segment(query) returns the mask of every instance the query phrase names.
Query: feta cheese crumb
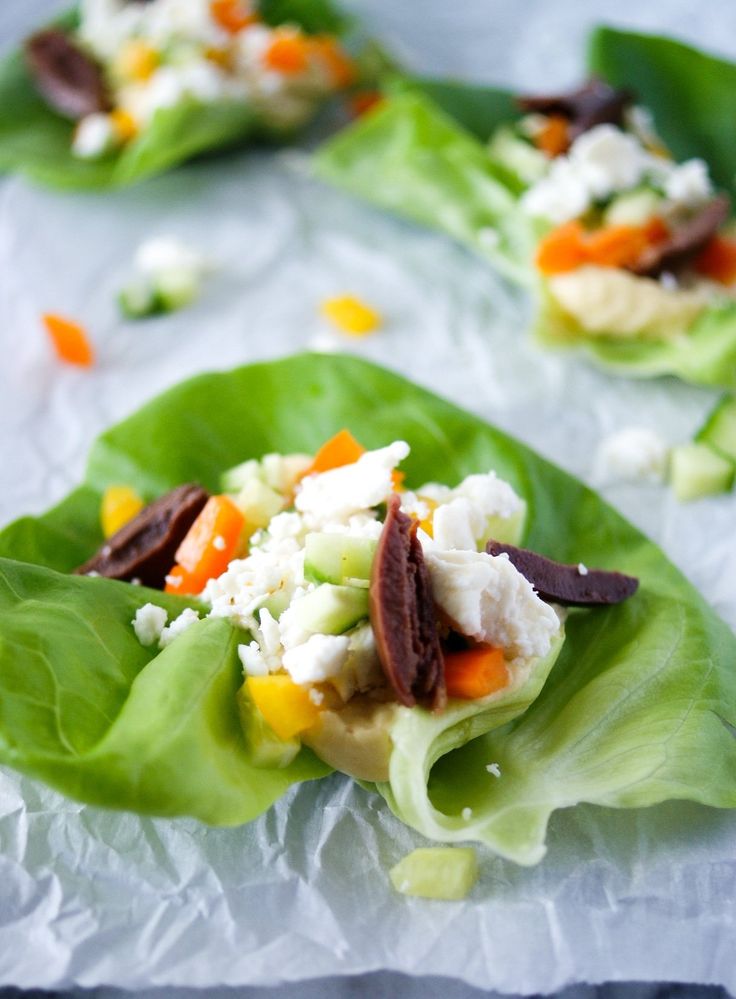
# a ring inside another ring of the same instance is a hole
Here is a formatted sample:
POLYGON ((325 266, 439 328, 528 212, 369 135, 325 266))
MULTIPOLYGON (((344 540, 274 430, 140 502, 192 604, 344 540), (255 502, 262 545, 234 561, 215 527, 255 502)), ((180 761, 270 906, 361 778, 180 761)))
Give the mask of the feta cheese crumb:
POLYGON ((540 599, 529 582, 512 564, 506 555, 493 556, 473 551, 430 552, 426 555, 435 601, 459 632, 478 641, 503 648, 511 658, 543 656, 550 651, 553 637, 559 632, 560 622, 554 609, 540 599))
POLYGON ((115 147, 116 143, 116 132, 110 116, 101 112, 95 112, 81 119, 75 130, 72 143, 72 150, 75 156, 84 159, 94 159, 100 157, 115 147))
POLYGON ((691 159, 672 168, 664 180, 664 192, 667 198, 678 204, 688 207, 696 207, 704 202, 712 195, 713 189, 708 173, 707 164, 701 159, 691 159))
POLYGON ((501 772, 500 765, 497 763, 491 763, 485 766, 486 771, 491 774, 496 778, 500 778, 501 772))
POLYGON ((266 676, 269 672, 268 665, 256 641, 253 641, 248 644, 238 644, 238 655, 245 673, 249 676, 266 676))
POLYGON ((173 641, 182 634, 194 623, 199 620, 199 616, 197 612, 190 608, 186 608, 183 612, 166 627, 162 631, 160 635, 159 642, 160 648, 164 649, 173 641))
POLYGON ((174 271, 191 273, 197 276, 207 270, 207 262, 203 255, 176 237, 164 235, 153 237, 141 244, 135 253, 134 264, 137 270, 145 276, 156 278, 162 273, 174 271))
POLYGON ((348 657, 349 645, 349 638, 345 636, 314 634, 305 643, 289 649, 283 655, 283 665, 295 683, 304 685, 328 680, 340 673, 348 657))
POLYGON ((463 807, 461 814, 462 819, 467 822, 472 818, 473 813, 471 807, 463 807))
POLYGON ((319 706, 323 703, 324 699, 324 693, 313 686, 309 691, 308 695, 309 699, 314 705, 319 706))
POLYGON ((599 447, 596 459, 596 476, 602 483, 611 484, 621 482, 641 482, 660 483, 665 479, 669 447, 656 432, 645 427, 629 426, 604 438, 599 447))
POLYGON ((581 561, 578 565, 578 571, 579 575, 583 576, 587 576, 589 570, 581 561))
POLYGON ((166 610, 151 603, 147 603, 138 609, 132 622, 137 639, 144 646, 150 646, 158 642, 167 621, 168 616, 166 610))
POLYGON ((216 535, 213 540, 213 546, 216 550, 221 551, 225 550, 226 546, 226 540, 220 535, 216 535))

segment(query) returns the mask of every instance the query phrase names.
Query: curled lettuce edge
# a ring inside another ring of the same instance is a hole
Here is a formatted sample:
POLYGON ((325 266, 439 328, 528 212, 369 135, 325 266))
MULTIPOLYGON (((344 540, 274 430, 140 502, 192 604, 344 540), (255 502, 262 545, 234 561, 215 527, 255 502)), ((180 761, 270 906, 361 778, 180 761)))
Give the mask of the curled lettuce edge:
MULTIPOLYGON (((533 266, 534 248, 548 227, 525 216, 519 209, 520 186, 511 182, 507 171, 489 155, 471 124, 479 88, 449 85, 451 100, 444 94, 441 83, 430 85, 409 81, 395 88, 383 105, 326 143, 316 154, 314 174, 385 209, 446 233, 485 258, 501 275, 531 291, 537 300, 533 328, 537 341, 546 347, 579 349, 601 367, 624 376, 644 378, 674 375, 690 383, 729 388, 736 386, 736 305, 717 303, 707 308, 684 335, 667 342, 643 336, 591 335, 555 306, 533 266), (460 124, 449 115, 466 106, 468 120, 460 124), (496 245, 483 236, 489 228, 497 233, 496 245), (444 106, 433 103, 437 95, 444 106)), ((597 47, 598 53, 608 35, 604 33, 597 47)))
POLYGON ((67 575, 99 545, 99 500, 107 484, 125 482, 151 497, 188 480, 216 490, 222 469, 269 452, 312 452, 335 431, 347 426, 371 449, 399 436, 413 443, 406 470, 409 482, 456 481, 480 469, 494 468, 529 504, 523 545, 562 561, 620 570, 641 579, 635 597, 613 608, 569 612, 558 659, 538 664, 529 684, 482 707, 452 705, 445 719, 411 713, 398 721, 390 785, 378 788, 401 817, 426 834, 475 839, 517 863, 534 863, 543 853, 547 822, 555 810, 583 802, 611 807, 642 807, 669 799, 686 799, 717 807, 736 807, 736 638, 661 551, 581 483, 493 427, 390 371, 354 357, 305 354, 190 379, 171 389, 98 438, 91 452, 84 483, 45 515, 22 518, 0 531, 0 761, 89 804, 157 815, 189 815, 214 825, 233 825, 253 819, 296 782, 322 776, 330 770, 307 749, 281 771, 251 766, 234 698, 243 676, 236 645, 246 637, 222 619, 203 619, 163 651, 141 646, 130 624, 138 607, 150 601, 163 605, 173 617, 189 604, 177 597, 110 580, 67 575), (500 778, 486 772, 488 763, 499 763, 500 778), (414 737, 421 749, 409 760, 414 737))
MULTIPOLYGON (((475 807, 469 817, 464 816, 461 798, 456 803, 459 811, 448 815, 433 804, 430 794, 430 776, 433 767, 441 758, 471 741, 512 721, 526 710, 539 694, 563 647, 565 632, 562 623, 547 656, 534 658, 525 666, 526 676, 521 684, 491 695, 482 701, 462 703, 453 700, 443 713, 437 714, 424 710, 401 709, 391 729, 392 751, 390 759, 389 780, 375 785, 394 813, 404 822, 429 839, 443 842, 476 841, 502 852, 493 836, 485 836, 485 824, 493 821, 493 807, 489 807, 487 814, 475 807)), ((542 857, 545 848, 539 847, 528 862, 533 864, 542 857)), ((484 778, 490 782, 495 778, 485 770, 484 778)))

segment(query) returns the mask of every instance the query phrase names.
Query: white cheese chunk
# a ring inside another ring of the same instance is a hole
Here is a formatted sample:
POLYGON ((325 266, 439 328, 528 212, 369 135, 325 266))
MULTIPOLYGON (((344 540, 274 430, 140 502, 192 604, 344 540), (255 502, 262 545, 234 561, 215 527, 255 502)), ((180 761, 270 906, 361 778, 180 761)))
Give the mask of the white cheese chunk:
POLYGON ((175 619, 166 627, 162 630, 159 641, 159 646, 164 649, 189 628, 193 624, 200 619, 197 612, 191 608, 187 608, 175 619))
POLYGON ((334 636, 317 634, 311 636, 305 643, 287 650, 283 657, 283 665, 295 683, 304 685, 309 683, 322 682, 338 675, 344 666, 348 656, 349 640, 347 636, 334 636))
POLYGON ((165 609, 151 603, 147 603, 138 609, 132 623, 138 641, 145 646, 150 646, 157 643, 166 624, 168 615, 165 609))
POLYGON ((630 426, 617 431, 604 438, 599 447, 596 459, 596 478, 603 483, 628 482, 640 481, 658 483, 663 481, 666 474, 669 450, 668 445, 655 431, 644 427, 630 426))

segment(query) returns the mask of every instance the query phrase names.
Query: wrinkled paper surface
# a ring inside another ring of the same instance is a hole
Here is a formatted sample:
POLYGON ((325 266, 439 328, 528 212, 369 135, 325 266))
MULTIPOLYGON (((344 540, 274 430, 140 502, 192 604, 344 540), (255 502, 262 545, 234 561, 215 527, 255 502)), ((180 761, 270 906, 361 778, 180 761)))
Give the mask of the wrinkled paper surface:
MULTIPOLYGON (((294 151, 233 156, 195 165, 125 193, 59 197, 10 178, 0 185, 0 521, 48 507, 78 481, 92 437, 157 392, 189 374, 314 347, 348 349, 394 368, 496 423, 593 485, 595 450, 604 434, 630 424, 652 427, 674 444, 691 437, 716 395, 671 381, 635 383, 606 376, 570 354, 541 354, 523 334, 529 309, 521 295, 503 286, 484 264, 447 240, 373 211, 308 180, 305 154, 294 151), (217 268, 198 304, 173 316, 135 324, 120 320, 114 302, 140 240, 171 232, 210 256, 217 268), (100 360, 90 373, 61 367, 52 357, 37 318, 46 309, 69 314, 89 326, 100 360), (384 313, 386 327, 374 336, 357 342, 329 332, 318 315, 321 298, 347 292, 358 294, 384 313)), ((294 789, 261 819, 240 829, 209 829, 191 820, 152 820, 83 807, 7 770, 0 770, 0 983, 29 987, 265 984, 378 969, 450 976, 481 987, 513 992, 549 992, 569 982, 660 979, 720 983, 735 991, 736 815, 678 802, 636 812, 581 806, 552 818, 547 858, 537 868, 521 869, 481 852, 481 879, 467 902, 442 904, 399 898, 388 885, 387 870, 421 839, 392 817, 384 803, 339 775, 294 789)), ((689 1, 646 6, 627 0, 588 3, 583 22, 573 1, 508 5, 496 0, 467 0, 461 8, 435 0, 400 5, 384 0, 354 0, 367 24, 415 68, 542 89, 576 80, 586 25, 597 19, 674 32, 736 55, 736 12, 707 0, 694 24, 689 1)), ((666 488, 610 485, 604 495, 661 545, 732 627, 736 627, 736 502, 733 495, 680 507, 666 488)), ((3 10, 1 25, 20 31, 20 19, 52 8, 38 1, 13 18, 3 10)))

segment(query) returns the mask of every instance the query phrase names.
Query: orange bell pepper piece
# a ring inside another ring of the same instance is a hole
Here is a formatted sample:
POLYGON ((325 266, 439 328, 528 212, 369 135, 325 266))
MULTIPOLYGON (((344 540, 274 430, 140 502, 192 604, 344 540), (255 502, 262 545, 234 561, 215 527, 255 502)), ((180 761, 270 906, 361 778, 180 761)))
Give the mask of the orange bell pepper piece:
POLYGON ((309 47, 318 60, 325 66, 335 87, 341 89, 349 86, 355 82, 356 76, 355 65, 333 37, 326 35, 313 37, 310 41, 309 47))
POLYGON ((245 520, 242 513, 226 495, 210 497, 176 552, 176 563, 167 578, 166 592, 182 594, 197 594, 203 590, 208 580, 221 575, 226 569, 237 550, 245 520))
POLYGON ((94 362, 95 354, 86 332, 82 326, 57 314, 46 313, 42 315, 42 320, 59 358, 67 363, 83 367, 90 367, 94 362))
POLYGON ((309 61, 310 44, 308 38, 293 32, 277 32, 269 47, 265 52, 263 58, 265 64, 268 68, 287 75, 297 75, 303 73, 308 69, 309 61))
POLYGON ((303 475, 308 475, 323 472, 354 463, 364 454, 366 449, 359 443, 347 429, 342 429, 325 443, 318 451, 312 463, 303 475))
POLYGON ((351 114, 355 117, 359 117, 378 107, 384 102, 384 98, 381 92, 376 90, 362 90, 354 93, 349 97, 348 103, 351 114))
POLYGON ((541 272, 548 275, 566 272, 577 268, 588 262, 585 238, 585 230, 580 222, 573 221, 564 224, 553 230, 540 241, 536 256, 536 265, 541 272))
POLYGON ((604 227, 588 237, 586 247, 588 262, 597 266, 619 268, 634 267, 649 243, 643 227, 622 224, 604 227))
POLYGON ((564 116, 552 114, 548 116, 547 122, 533 140, 535 145, 550 158, 563 154, 569 147, 569 122, 564 116))
POLYGON ((258 20, 250 4, 244 0, 210 0, 210 13, 213 19, 218 25, 231 34, 236 34, 258 20))
POLYGON ((446 688, 449 697, 472 700, 482 698, 507 686, 509 681, 509 676, 502 649, 487 645, 480 645, 469 649, 446 653, 444 659, 446 688))
POLYGON ((695 269, 702 275, 725 285, 729 285, 736 281, 736 241, 717 235, 708 242, 695 261, 695 269))

